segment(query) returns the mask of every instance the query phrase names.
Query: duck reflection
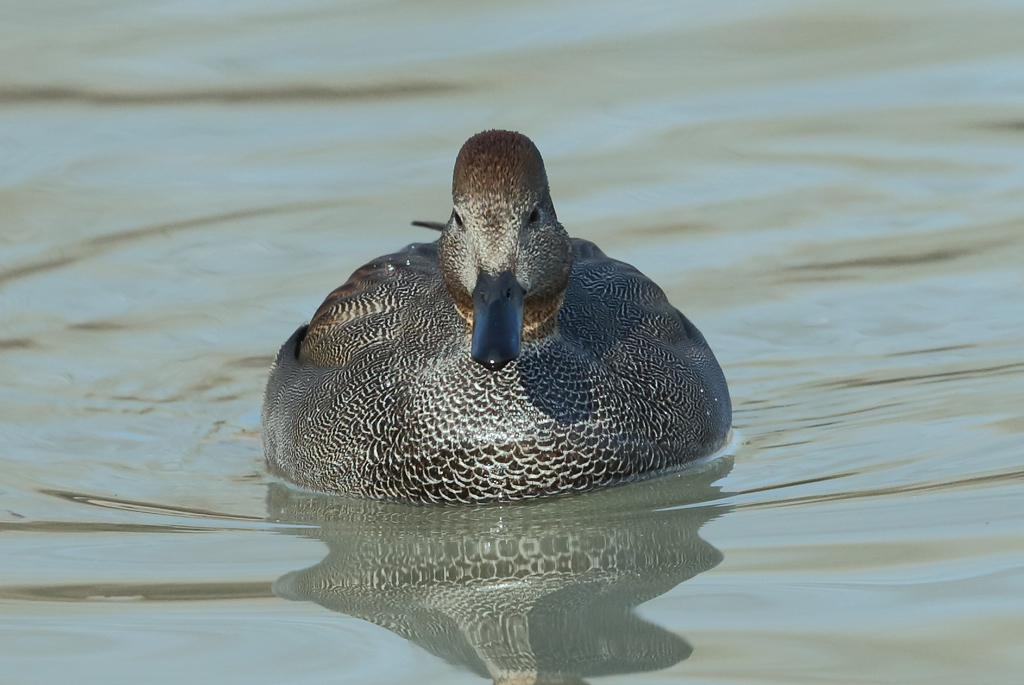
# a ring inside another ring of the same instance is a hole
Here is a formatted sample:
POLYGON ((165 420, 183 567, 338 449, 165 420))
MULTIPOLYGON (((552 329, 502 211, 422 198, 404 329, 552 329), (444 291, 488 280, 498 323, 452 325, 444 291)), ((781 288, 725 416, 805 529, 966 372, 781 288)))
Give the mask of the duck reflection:
POLYGON ((636 616, 634 608, 719 563, 723 555, 697 535, 701 526, 729 510, 713 501, 723 496, 714 482, 726 474, 732 462, 724 458, 695 473, 691 471, 585 495, 527 503, 469 507, 419 506, 318 495, 272 483, 267 494, 271 520, 317 526, 307 534, 324 540, 330 550, 324 560, 311 568, 286 574, 274 583, 274 592, 284 598, 313 601, 329 609, 375 623, 454 663, 499 683, 571 683, 587 677, 663 669, 688 657, 693 649, 683 638, 636 616))

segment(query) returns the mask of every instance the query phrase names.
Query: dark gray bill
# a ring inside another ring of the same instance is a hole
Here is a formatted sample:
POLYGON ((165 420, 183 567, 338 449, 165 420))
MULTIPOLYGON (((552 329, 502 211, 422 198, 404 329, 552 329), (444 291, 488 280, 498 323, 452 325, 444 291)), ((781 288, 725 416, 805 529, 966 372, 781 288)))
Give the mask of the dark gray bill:
POLYGON ((473 293, 474 309, 471 353, 473 360, 491 370, 498 370, 519 356, 522 327, 524 294, 522 289, 511 272, 502 272, 496 276, 480 273, 473 293))

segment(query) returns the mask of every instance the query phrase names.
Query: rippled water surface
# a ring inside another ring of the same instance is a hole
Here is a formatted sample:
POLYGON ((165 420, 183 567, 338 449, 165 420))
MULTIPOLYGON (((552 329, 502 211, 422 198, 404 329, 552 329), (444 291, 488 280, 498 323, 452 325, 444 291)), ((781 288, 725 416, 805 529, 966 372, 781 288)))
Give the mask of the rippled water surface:
POLYGON ((0 670, 4 683, 423 683, 526 682, 919 683, 1018 683, 1024 665, 1024 2, 411 2, 182 2, 8 3, 0 10, 0 503, 0 670), (467 136, 493 126, 530 134, 544 153, 561 222, 654 278, 708 337, 729 378, 739 438, 729 456, 694 472, 587 496, 508 507, 419 509, 300 495, 270 481, 263 470, 257 418, 267 369, 278 345, 362 262, 428 235, 407 222, 448 217, 451 163, 467 136))

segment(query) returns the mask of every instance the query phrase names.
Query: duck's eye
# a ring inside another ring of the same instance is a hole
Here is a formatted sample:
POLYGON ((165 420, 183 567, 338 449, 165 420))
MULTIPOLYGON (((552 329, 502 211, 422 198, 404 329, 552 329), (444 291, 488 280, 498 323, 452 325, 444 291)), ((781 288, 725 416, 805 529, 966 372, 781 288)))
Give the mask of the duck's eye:
POLYGON ((453 214, 452 215, 456 224, 459 228, 463 227, 463 221, 461 215, 457 211, 453 210, 453 214))
POLYGON ((534 207, 529 216, 529 223, 537 223, 540 219, 540 212, 539 207, 534 207))

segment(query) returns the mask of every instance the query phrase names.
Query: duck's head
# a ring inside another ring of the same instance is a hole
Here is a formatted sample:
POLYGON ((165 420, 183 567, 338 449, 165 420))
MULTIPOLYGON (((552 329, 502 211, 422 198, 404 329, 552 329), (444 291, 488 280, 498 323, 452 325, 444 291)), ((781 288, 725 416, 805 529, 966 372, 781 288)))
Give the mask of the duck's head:
POLYGON ((453 181, 453 212, 439 239, 439 262, 444 281, 459 311, 472 330, 472 359, 489 369, 497 370, 518 357, 521 341, 538 339, 553 332, 572 265, 570 239, 556 217, 541 156, 531 139, 517 132, 493 130, 474 135, 461 148, 456 162, 453 181))

